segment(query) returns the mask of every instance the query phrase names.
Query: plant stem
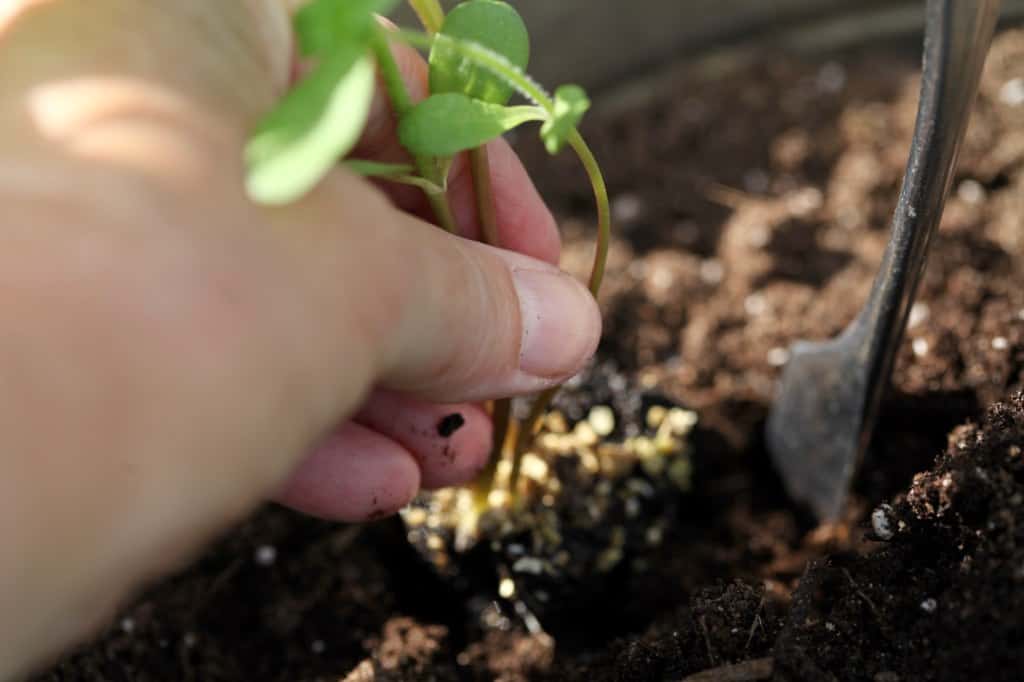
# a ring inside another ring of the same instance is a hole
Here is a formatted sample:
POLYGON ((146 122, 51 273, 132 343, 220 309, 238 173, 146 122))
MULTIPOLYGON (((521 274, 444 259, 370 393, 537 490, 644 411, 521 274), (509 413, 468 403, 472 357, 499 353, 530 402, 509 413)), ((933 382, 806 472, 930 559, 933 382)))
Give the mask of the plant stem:
POLYGON ((522 458, 532 442, 541 418, 561 386, 557 386, 548 389, 538 395, 531 405, 529 413, 520 426, 513 450, 512 468, 509 477, 509 490, 513 495, 517 486, 522 458))
POLYGON ((444 16, 444 11, 440 4, 439 0, 409 0, 409 4, 428 33, 432 34, 438 32, 443 24, 444 16))
MULTIPOLYGON (((382 79, 397 118, 401 120, 414 106, 389 45, 389 36, 385 28, 379 27, 374 32, 371 40, 382 79)), ((445 190, 447 183, 440 170, 437 160, 433 158, 414 155, 413 160, 420 175, 435 186, 435 189, 424 189, 425 193, 432 208, 438 224, 447 231, 454 234, 458 233, 445 190)))
MULTIPOLYGON (((489 157, 486 145, 470 150, 469 155, 476 199, 476 206, 483 242, 498 247, 500 243, 493 192, 489 168, 489 157)), ((492 410, 493 436, 491 456, 487 465, 471 486, 479 509, 485 508, 488 494, 493 487, 498 466, 502 458, 512 418, 511 414, 512 402, 510 398, 494 400, 492 410)), ((429 34, 436 34, 440 29, 445 15, 438 0, 408 0, 429 34)))
POLYGON ((469 486, 472 494, 478 514, 487 508, 489 494, 495 487, 498 467, 506 452, 505 447, 513 421, 511 412, 512 400, 507 398, 494 401, 491 413, 493 428, 492 447, 489 459, 486 465, 469 486))
MULTIPOLYGON (((594 259, 589 282, 589 288, 596 300, 600 289, 605 270, 611 230, 610 208, 607 189, 600 167, 587 144, 578 131, 574 130, 568 138, 568 142, 580 159, 590 181, 596 204, 598 219, 598 231, 594 259)), ((539 421, 560 387, 555 387, 542 392, 532 404, 529 414, 518 432, 513 455, 513 462, 510 477, 510 490, 514 491, 517 485, 522 455, 530 445, 535 434, 539 421)))
MULTIPOLYGON (((499 248, 500 242, 489 165, 489 157, 486 145, 470 150, 469 155, 476 199, 476 205, 482 238, 485 243, 499 248)), ((502 458, 512 419, 512 399, 505 398, 494 401, 492 409, 493 435, 491 456, 487 465, 474 482, 472 486, 478 509, 486 508, 488 494, 493 489, 498 466, 502 458)), ((409 4, 416 13, 428 34, 436 34, 443 24, 444 12, 438 0, 409 0, 409 4)))
POLYGON ((589 288, 596 300, 599 293, 604 276, 611 234, 611 219, 609 199, 606 184, 598 163, 586 142, 577 130, 573 130, 568 139, 568 143, 579 158, 588 176, 594 195, 598 219, 598 229, 596 241, 595 254, 589 281, 589 288))
POLYGON ((484 242, 495 247, 500 247, 500 238, 498 230, 495 204, 489 168, 489 154, 486 146, 481 146, 469 151, 472 176, 476 197, 476 204, 482 237, 484 242))
POLYGON ((438 225, 451 234, 459 235, 459 231, 454 218, 446 192, 443 190, 426 190, 425 193, 431 206, 438 225))
POLYGON ((384 28, 378 28, 374 31, 371 41, 378 64, 379 71, 396 117, 402 119, 413 107, 411 96, 402 78, 401 73, 391 51, 386 33, 384 28))
MULTIPOLYGON (((498 230, 495 204, 489 168, 488 148, 484 145, 469 151, 472 175, 476 197, 476 204, 483 242, 500 248, 500 238, 498 230)), ((497 400, 493 403, 492 419, 493 423, 493 444, 491 458, 487 466, 475 480, 473 488, 479 503, 486 500, 486 496, 494 486, 497 468, 504 454, 504 448, 511 422, 511 399, 506 398, 497 400)))

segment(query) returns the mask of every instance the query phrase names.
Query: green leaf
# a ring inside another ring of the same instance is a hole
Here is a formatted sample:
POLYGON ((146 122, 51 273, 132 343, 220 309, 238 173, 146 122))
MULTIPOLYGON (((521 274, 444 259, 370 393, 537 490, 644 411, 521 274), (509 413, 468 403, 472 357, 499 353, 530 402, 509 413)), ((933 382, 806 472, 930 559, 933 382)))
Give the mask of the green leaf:
POLYGON ((413 155, 428 156, 451 156, 461 151, 477 147, 525 122, 546 119, 545 111, 533 106, 507 107, 478 100, 456 93, 432 95, 409 111, 399 124, 398 133, 400 141, 413 155))
POLYGON ((351 41, 361 45, 366 43, 375 20, 373 14, 385 14, 397 4, 398 0, 312 0, 295 14, 293 24, 300 52, 304 56, 316 56, 325 54, 344 42, 351 41))
POLYGON ((296 199, 312 188, 357 142, 367 120, 375 86, 375 64, 365 51, 350 44, 343 44, 324 58, 317 68, 282 100, 264 119, 245 148, 245 158, 248 167, 247 190, 253 201, 269 204, 284 204, 296 199))
MULTIPOLYGON (((446 17, 439 33, 459 40, 477 43, 501 55, 520 70, 525 70, 529 59, 530 48, 528 31, 518 12, 509 3, 496 0, 469 0, 456 6, 446 17)), ((506 104, 513 93, 513 87, 486 69, 475 64, 463 56, 449 44, 435 41, 430 54, 429 84, 431 93, 459 93, 494 104, 506 104)))
POLYGON ((557 154, 565 145, 569 136, 576 128, 585 113, 590 107, 591 103, 585 92, 581 87, 574 85, 559 86, 554 95, 554 115, 544 122, 541 128, 540 135, 549 154, 557 154))

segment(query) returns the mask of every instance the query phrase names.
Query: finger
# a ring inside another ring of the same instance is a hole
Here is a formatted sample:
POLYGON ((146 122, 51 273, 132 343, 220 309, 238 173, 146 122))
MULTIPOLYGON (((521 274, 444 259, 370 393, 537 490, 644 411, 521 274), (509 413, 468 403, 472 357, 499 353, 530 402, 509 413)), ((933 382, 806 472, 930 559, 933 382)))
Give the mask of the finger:
POLYGON ((413 454, 420 466, 422 488, 433 489, 465 483, 472 479, 485 465, 491 449, 491 424, 489 418, 480 407, 470 404, 436 404, 420 401, 389 391, 375 391, 354 419, 359 423, 397 442, 413 454))
POLYGON ((523 255, 454 237, 389 206, 361 180, 339 170, 287 214, 288 220, 280 226, 288 249, 294 249, 297 294, 306 306, 316 306, 309 330, 329 354, 317 359, 326 377, 338 374, 341 356, 349 367, 362 367, 375 386, 409 393, 436 403, 468 402, 533 392, 558 384, 579 371, 595 350, 600 332, 600 319, 595 300, 581 283, 549 264, 523 255), (366 366, 359 358, 367 353, 366 366))
MULTIPOLYGON (((490 175, 500 246, 552 263, 557 263, 561 244, 556 222, 519 159, 505 140, 498 138, 487 145, 490 161, 490 175)), ((396 137, 397 121, 386 93, 381 83, 376 92, 369 122, 352 157, 395 163, 407 163, 411 159, 396 137)), ((481 234, 476 203, 476 194, 470 166, 464 153, 454 160, 450 173, 448 194, 461 235, 471 239, 479 239, 481 234)), ((428 95, 428 67, 419 53, 406 45, 396 44, 392 50, 403 79, 414 101, 420 101, 428 95)), ((393 183, 379 182, 379 186, 401 208, 431 222, 434 216, 421 190, 393 183)))
MULTIPOLYGON (((518 157, 505 140, 499 139, 487 144, 489 173, 500 246, 554 264, 558 263, 561 247, 560 234, 555 220, 518 157)), ((480 239, 481 235, 476 190, 469 164, 465 155, 460 155, 453 166, 449 183, 448 197, 461 235, 473 239, 480 239)))
POLYGON ((420 486, 419 467, 411 454, 398 443, 362 425, 349 422, 340 427, 308 456, 274 497, 280 503, 308 514, 337 521, 360 521, 379 518, 394 513, 411 501, 420 486))
POLYGON ((596 348, 600 332, 600 319, 594 299, 578 281, 556 268, 535 259, 456 238, 438 231, 410 225, 420 235, 421 286, 411 283, 409 315, 392 338, 396 347, 384 359, 380 385, 416 393, 424 398, 445 401, 473 401, 531 393, 559 384, 580 370, 596 348))

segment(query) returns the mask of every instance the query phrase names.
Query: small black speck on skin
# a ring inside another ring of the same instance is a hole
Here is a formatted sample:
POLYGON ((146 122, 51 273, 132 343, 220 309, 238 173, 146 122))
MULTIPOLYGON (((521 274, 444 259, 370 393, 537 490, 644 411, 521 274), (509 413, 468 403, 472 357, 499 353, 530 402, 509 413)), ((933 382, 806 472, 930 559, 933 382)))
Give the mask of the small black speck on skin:
POLYGON ((437 424, 437 434, 444 438, 449 438, 465 424, 465 418, 459 413, 452 413, 439 420, 437 424))

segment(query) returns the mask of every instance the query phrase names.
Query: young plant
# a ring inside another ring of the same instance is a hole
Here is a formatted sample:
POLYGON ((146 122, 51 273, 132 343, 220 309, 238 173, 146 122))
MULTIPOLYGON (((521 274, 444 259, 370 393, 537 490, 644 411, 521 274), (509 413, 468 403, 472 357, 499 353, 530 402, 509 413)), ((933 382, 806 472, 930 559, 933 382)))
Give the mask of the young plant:
MULTIPOLYGON (((608 196, 599 166, 576 127, 591 104, 581 87, 563 84, 551 95, 525 73, 529 55, 529 34, 518 12, 503 0, 465 0, 446 15, 438 0, 408 0, 426 30, 389 30, 376 19, 391 10, 398 0, 310 0, 293 18, 300 54, 314 63, 313 69, 263 120, 246 146, 247 190, 253 200, 271 205, 292 202, 310 190, 339 161, 357 174, 417 186, 427 195, 439 226, 458 234, 446 196, 448 173, 455 155, 468 151, 477 199, 477 208, 484 241, 500 247, 485 144, 522 124, 538 122, 540 136, 548 152, 555 155, 568 145, 578 155, 593 187, 598 217, 597 245, 589 286, 595 298, 602 280, 610 232, 608 196), (367 121, 378 72, 398 120, 398 137, 412 159, 410 164, 391 164, 345 158, 356 144, 367 121), (413 104, 391 52, 391 42, 403 42, 428 52, 430 96, 413 104), (508 105, 517 93, 526 104, 508 105)), ((496 429, 491 463, 474 487, 481 506, 494 488, 497 465, 503 454, 511 458, 509 490, 515 489, 521 457, 530 446, 538 424, 556 390, 550 390, 537 397, 526 420, 519 425, 512 417, 509 399, 496 401, 491 407, 496 429)))

